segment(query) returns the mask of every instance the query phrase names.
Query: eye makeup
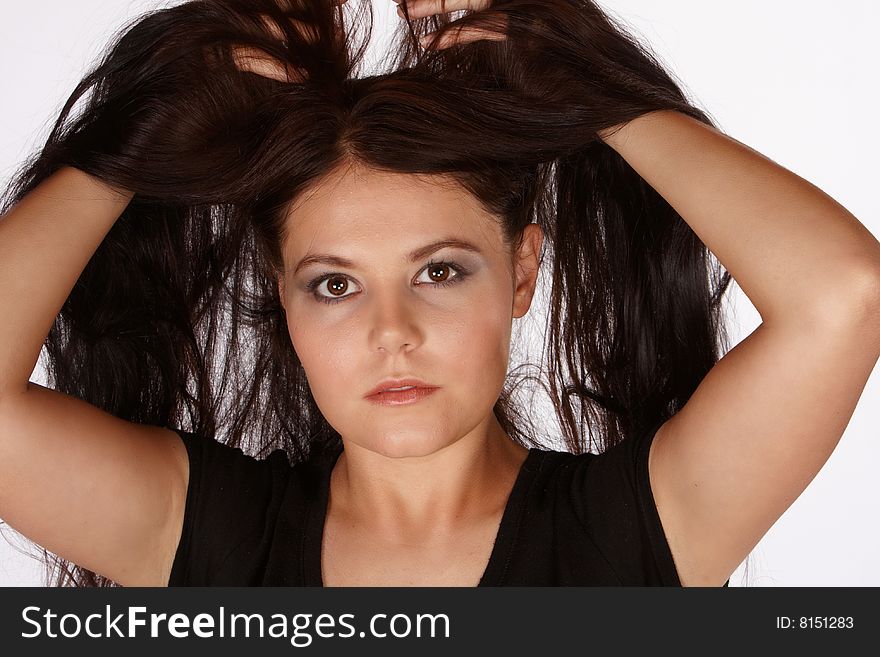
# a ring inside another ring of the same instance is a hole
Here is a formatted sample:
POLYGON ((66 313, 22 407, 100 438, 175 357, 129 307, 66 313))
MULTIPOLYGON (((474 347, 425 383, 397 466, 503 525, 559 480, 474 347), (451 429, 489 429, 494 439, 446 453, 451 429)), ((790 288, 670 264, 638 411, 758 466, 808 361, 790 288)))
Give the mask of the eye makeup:
MULTIPOLYGON (((455 262, 446 260, 436 261, 432 260, 421 269, 420 273, 433 266, 441 265, 455 271, 455 276, 441 282, 417 283, 419 285, 425 285, 431 288, 442 288, 454 285, 462 281, 470 275, 470 271, 463 266, 455 262)), ((318 301, 329 304, 336 304, 342 302, 355 294, 349 294, 345 296, 334 298, 319 294, 317 288, 324 282, 333 278, 339 277, 351 279, 344 274, 338 273, 325 273, 313 279, 306 284, 305 289, 318 301)))

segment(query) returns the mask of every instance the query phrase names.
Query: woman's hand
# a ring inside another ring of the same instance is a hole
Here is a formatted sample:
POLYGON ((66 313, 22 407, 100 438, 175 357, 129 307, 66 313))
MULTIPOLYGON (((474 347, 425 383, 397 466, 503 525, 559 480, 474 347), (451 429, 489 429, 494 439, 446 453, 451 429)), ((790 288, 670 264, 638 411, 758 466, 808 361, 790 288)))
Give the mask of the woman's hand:
MULTIPOLYGON (((232 48, 233 60, 239 70, 252 72, 262 76, 284 82, 296 83, 304 81, 307 77, 306 73, 298 70, 289 64, 283 63, 259 48, 242 46, 232 48)), ((260 16, 268 32, 275 38, 284 41, 285 37, 282 29, 277 23, 265 16, 260 16)), ((312 44, 315 40, 315 36, 308 24, 291 18, 292 23, 305 40, 312 44)), ((330 0, 331 4, 338 6, 344 4, 348 0, 330 0)))
MULTIPOLYGON (((462 10, 482 11, 490 8, 494 5, 493 0, 393 0, 398 6, 397 13, 402 18, 415 19, 462 10)), ((437 40, 437 33, 433 32, 420 37, 420 42, 424 47, 432 49, 443 49, 455 45, 463 45, 474 41, 485 40, 505 40, 505 35, 495 31, 485 30, 473 27, 462 27, 457 29, 452 27, 437 40)), ((450 25, 454 25, 459 21, 453 21, 450 25)))

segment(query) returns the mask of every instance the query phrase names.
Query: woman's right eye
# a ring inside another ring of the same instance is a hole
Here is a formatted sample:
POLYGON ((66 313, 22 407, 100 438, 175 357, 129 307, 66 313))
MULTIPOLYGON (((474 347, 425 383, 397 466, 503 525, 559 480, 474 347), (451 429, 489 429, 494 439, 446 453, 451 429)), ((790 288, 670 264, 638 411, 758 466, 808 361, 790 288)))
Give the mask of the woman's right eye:
POLYGON ((339 297, 335 293, 344 293, 348 286, 349 279, 339 274, 331 274, 317 278, 308 284, 307 288, 317 300, 325 303, 332 304, 338 303, 352 295, 351 294, 339 297), (331 296, 327 296, 318 293, 318 287, 325 282, 329 282, 328 288, 331 292, 331 296))

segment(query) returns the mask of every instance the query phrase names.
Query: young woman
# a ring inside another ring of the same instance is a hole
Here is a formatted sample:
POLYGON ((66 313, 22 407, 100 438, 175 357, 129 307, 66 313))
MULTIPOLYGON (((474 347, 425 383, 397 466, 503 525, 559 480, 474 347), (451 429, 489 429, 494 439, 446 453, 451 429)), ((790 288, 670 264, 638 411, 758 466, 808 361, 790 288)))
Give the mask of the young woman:
POLYGON ((58 585, 649 585, 720 586, 821 469, 843 432, 880 352, 880 244, 849 212, 817 188, 714 128, 646 49, 588 0, 452 0, 402 4, 401 39, 390 71, 361 76, 369 4, 282 0, 211 0, 154 11, 130 26, 70 97, 42 151, 19 173, 3 199, 0 242, 0 517, 46 550, 58 585), (531 424, 514 392, 523 378, 507 370, 514 322, 529 313, 542 271, 549 279, 549 318, 543 375, 563 433, 554 437, 531 424), (761 313, 762 325, 723 357, 719 307, 732 275, 761 313), (44 346, 52 386, 28 381, 44 346), (432 30, 425 50, 415 38, 432 30))

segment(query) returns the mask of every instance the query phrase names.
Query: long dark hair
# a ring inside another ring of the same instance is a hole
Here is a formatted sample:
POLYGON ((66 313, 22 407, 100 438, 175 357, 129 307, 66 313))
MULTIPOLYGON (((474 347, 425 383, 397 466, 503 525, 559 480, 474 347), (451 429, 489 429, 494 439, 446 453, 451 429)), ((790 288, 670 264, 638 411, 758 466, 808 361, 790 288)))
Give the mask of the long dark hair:
MULTIPOLYGON (((510 374, 493 412, 513 440, 525 446, 545 446, 515 393, 527 378, 546 388, 562 430, 562 442, 570 452, 602 451, 676 414, 728 346, 720 311, 730 277, 675 210, 597 135, 653 110, 676 110, 713 126, 645 45, 590 0, 509 0, 479 12, 463 11, 400 23, 385 72, 366 75, 363 69, 373 23, 369 2, 342 7, 323 0, 194 0, 147 13, 120 31, 102 59, 71 94, 42 149, 18 172, 1 200, 4 212, 59 167, 74 166, 136 195, 87 264, 45 340, 46 367, 52 387, 130 421, 197 431, 260 457, 282 447, 294 463, 341 440, 317 408, 289 336, 277 287, 286 212, 299 194, 335 168, 356 161, 379 170, 444 176, 468 190, 498 218, 510 249, 516 248, 527 223, 539 223, 546 236, 541 266, 549 287, 548 323, 538 376, 510 374), (299 80, 279 81, 239 69, 231 52, 240 46, 252 46, 306 74, 299 80), (422 50, 416 36, 445 28, 454 20, 505 36, 446 49, 422 50), (267 30, 264 16, 282 26, 285 40, 267 30), (314 26, 310 35, 294 28, 290 17, 314 26)), ((114 582, 42 550, 54 585, 114 586, 114 582)))

